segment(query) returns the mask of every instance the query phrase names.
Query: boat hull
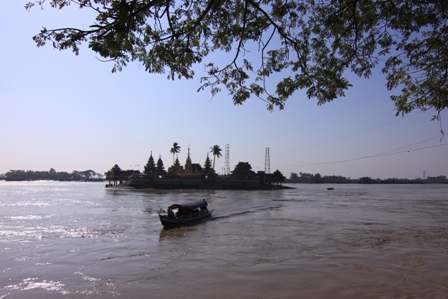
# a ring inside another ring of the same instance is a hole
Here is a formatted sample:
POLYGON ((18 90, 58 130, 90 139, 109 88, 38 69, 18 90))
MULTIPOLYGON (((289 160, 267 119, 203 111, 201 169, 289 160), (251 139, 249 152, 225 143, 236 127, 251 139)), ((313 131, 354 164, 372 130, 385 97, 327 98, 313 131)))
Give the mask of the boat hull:
POLYGON ((207 212, 200 215, 194 216, 169 217, 168 215, 159 214, 160 221, 163 226, 165 227, 169 227, 184 226, 193 225, 205 219, 210 217, 213 211, 212 209, 211 211, 207 211, 207 212))

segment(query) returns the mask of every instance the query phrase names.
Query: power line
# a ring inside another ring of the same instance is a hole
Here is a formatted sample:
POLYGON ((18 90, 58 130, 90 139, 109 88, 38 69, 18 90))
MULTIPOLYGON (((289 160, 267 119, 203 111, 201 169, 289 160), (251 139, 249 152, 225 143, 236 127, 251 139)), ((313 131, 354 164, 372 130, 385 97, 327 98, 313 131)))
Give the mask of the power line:
MULTIPOLYGON (((376 154, 349 159, 348 159, 333 161, 310 163, 299 165, 297 166, 310 166, 321 165, 336 164, 354 161, 372 158, 387 156, 399 154, 408 152, 407 153, 433 148, 444 146, 448 145, 448 143, 442 143, 435 145, 429 146, 406 150, 407 149, 396 151, 398 150, 393 150, 377 154, 376 154)), ((423 141, 418 143, 421 143, 427 141, 427 140, 423 141)), ((441 136, 437 136, 438 139, 441 136)), ((430 138, 433 139, 435 138, 430 138)))
MULTIPOLYGON (((404 118, 399 118, 373 127, 360 131, 347 135, 337 138, 326 141, 319 143, 307 146, 286 151, 280 152, 280 154, 285 153, 307 149, 313 147, 322 145, 337 141, 363 133, 391 124, 402 120, 404 118)), ((418 114, 422 112, 417 112, 408 116, 413 116, 418 114)))

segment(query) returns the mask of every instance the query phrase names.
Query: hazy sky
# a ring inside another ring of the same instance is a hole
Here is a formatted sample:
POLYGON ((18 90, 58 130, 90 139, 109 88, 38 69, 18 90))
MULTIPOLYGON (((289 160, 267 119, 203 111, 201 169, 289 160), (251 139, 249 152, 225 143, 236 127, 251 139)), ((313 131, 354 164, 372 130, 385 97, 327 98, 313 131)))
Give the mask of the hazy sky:
MULTIPOLYGON (((203 164, 211 147, 216 144, 221 147, 223 156, 217 160, 215 169, 221 173, 224 166, 225 146, 229 145, 231 171, 239 161, 249 162, 254 170, 264 170, 266 148, 270 148, 270 171, 278 169, 288 178, 291 172, 319 173, 323 175, 340 175, 353 178, 368 176, 375 178, 422 178, 424 170, 427 176, 448 175, 448 136, 441 140, 441 128, 448 134, 448 113, 444 110, 442 123, 430 120, 435 111, 416 111, 404 117, 396 117, 393 103, 385 86, 384 77, 378 72, 370 79, 353 79, 354 87, 347 92, 345 97, 320 106, 299 91, 287 102, 284 110, 267 111, 264 101, 252 98, 240 106, 234 106, 230 97, 225 90, 212 99, 209 90, 197 93, 202 66, 198 66, 195 80, 168 80, 165 75, 148 74, 138 63, 132 63, 120 73, 111 74, 112 64, 98 61, 99 56, 83 46, 79 57, 68 51, 59 52, 49 44, 38 49, 31 38, 43 27, 52 28, 71 26, 89 27, 92 15, 74 7, 58 11, 47 7, 44 11, 37 7, 28 12, 24 8, 27 0, 4 0, 0 5, 1 66, 0 71, 0 174, 12 170, 48 170, 53 167, 56 171, 91 170, 103 173, 117 163, 122 169, 143 169, 152 151, 156 160, 161 154, 166 170, 172 163, 172 156, 169 151, 175 141, 182 147, 178 158, 183 166, 189 146, 193 162, 203 164)), ((226 55, 215 54, 215 62, 226 55)))

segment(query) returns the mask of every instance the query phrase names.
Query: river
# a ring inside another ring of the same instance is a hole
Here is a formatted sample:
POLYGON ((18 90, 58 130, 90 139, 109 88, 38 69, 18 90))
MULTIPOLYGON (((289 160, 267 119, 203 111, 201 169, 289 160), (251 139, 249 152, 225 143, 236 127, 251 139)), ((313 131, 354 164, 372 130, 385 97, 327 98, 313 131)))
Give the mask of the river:
POLYGON ((290 185, 296 189, 264 191, 138 190, 126 188, 104 188, 104 183, 56 182, 0 182, 0 298, 170 298, 375 298, 448 298, 448 185, 326 185, 306 184, 290 185), (209 201, 209 209, 215 209, 213 218, 196 226, 164 230, 158 221, 158 212, 172 203, 195 201, 203 198, 209 201))

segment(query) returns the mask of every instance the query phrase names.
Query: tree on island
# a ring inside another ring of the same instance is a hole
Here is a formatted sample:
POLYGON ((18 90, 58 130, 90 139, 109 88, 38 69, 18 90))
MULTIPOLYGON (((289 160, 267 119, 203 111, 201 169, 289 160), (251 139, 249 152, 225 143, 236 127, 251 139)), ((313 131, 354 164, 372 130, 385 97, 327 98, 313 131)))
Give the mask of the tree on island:
POLYGON ((233 172, 232 173, 233 176, 250 176, 255 174, 256 173, 251 170, 252 169, 251 165, 247 162, 239 162, 235 167, 233 172))
POLYGON ((272 183, 276 183, 276 185, 278 185, 285 181, 286 177, 277 169, 270 177, 272 183))
POLYGON ((222 150, 219 145, 215 145, 209 149, 211 149, 210 153, 211 152, 213 155, 213 169, 215 169, 215 158, 218 157, 218 158, 222 156, 221 152, 222 150))
POLYGON ((207 156, 205 161, 203 170, 202 171, 203 175, 209 180, 213 179, 215 175, 215 172, 211 165, 211 161, 210 161, 208 153, 207 152, 207 156))
POLYGON ((174 154, 173 155, 173 165, 175 162, 174 158, 176 153, 177 155, 181 150, 181 148, 176 141, 175 143, 174 141, 173 146, 170 150, 170 153, 174 154))
POLYGON ((159 158, 157 162, 157 165, 156 172, 158 176, 164 176, 166 173, 166 171, 165 171, 163 162, 161 158, 161 156, 159 156, 159 158))
POLYGON ((147 163, 144 167, 144 173, 148 175, 150 175, 156 172, 156 168, 153 156, 152 155, 152 150, 151 153, 147 163))
POLYGON ((71 49, 77 56, 82 43, 88 43, 89 47, 100 56, 114 63, 112 71, 119 71, 131 61, 138 61, 150 73, 168 73, 168 79, 193 78, 196 64, 205 64, 206 73, 201 79, 199 90, 209 88, 213 96, 223 88, 227 89, 235 104, 241 104, 253 95, 265 101, 269 110, 276 108, 283 109, 287 100, 298 90, 306 90, 307 97, 316 99, 319 105, 343 96, 352 85, 347 78, 352 73, 359 77, 369 78, 378 64, 386 80, 386 88, 395 92, 391 97, 396 107, 396 114, 408 113, 416 109, 434 109, 438 114, 448 106, 447 85, 448 69, 448 11, 446 1, 387 1, 369 0, 347 1, 323 1, 299 0, 283 1, 265 0, 261 1, 245 0, 200 1, 96 0, 38 0, 25 4, 26 10, 38 4, 42 9, 47 1, 52 8, 61 9, 72 4, 93 13, 96 20, 80 29, 67 27, 56 29, 43 28, 33 39, 39 47, 49 42, 59 50, 71 49), (228 60, 218 64, 210 55, 216 51, 229 52, 228 60))
POLYGON ((179 161, 178 157, 176 155, 176 159, 173 165, 173 166, 168 169, 168 172, 173 175, 177 175, 182 168, 179 161))
POLYGON ((113 185, 116 186, 118 181, 120 181, 122 180, 121 176, 122 170, 116 163, 111 169, 106 175, 106 176, 110 183, 113 181, 113 185))

